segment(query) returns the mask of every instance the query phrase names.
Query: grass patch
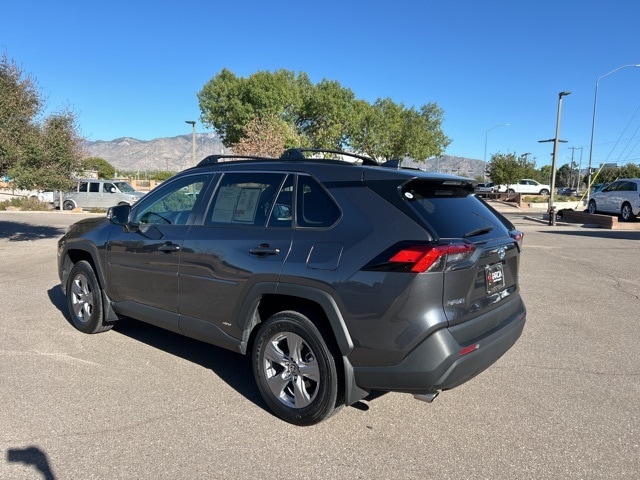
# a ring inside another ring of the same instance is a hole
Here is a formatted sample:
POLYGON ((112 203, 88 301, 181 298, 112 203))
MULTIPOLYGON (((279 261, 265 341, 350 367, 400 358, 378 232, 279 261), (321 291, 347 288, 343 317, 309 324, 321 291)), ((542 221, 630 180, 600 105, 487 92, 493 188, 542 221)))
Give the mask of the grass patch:
POLYGON ((23 211, 47 211, 51 210, 51 205, 47 203, 43 203, 36 198, 16 197, 0 203, 0 210, 5 211, 8 209, 15 209, 23 211))

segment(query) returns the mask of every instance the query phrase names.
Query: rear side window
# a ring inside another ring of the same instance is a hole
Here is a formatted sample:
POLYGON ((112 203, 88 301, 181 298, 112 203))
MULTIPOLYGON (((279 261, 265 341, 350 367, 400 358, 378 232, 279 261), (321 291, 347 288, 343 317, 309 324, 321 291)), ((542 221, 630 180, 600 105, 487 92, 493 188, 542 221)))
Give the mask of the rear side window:
POLYGON ((297 207, 296 224, 301 227, 326 228, 330 227, 336 223, 340 217, 341 212, 338 206, 326 191, 316 180, 309 176, 301 175, 298 178, 297 207))
POLYGON ((510 235, 508 228, 496 214, 483 202, 473 194, 472 188, 463 182, 418 179, 410 182, 402 187, 401 193, 404 199, 433 230, 441 238, 468 238, 472 241, 482 240, 510 235))
POLYGON ((285 177, 285 173, 257 172, 245 172, 241 173, 228 173, 224 174, 219 184, 206 217, 205 225, 230 226, 259 226, 264 227, 274 204, 278 193, 285 177))

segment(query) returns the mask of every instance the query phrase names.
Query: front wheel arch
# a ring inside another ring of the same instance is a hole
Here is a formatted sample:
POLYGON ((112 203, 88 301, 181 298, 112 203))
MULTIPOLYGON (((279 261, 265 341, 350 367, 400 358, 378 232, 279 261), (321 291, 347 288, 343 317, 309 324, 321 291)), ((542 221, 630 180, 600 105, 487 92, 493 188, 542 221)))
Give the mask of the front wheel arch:
POLYGON ((66 284, 66 293, 68 309, 72 325, 81 332, 90 334, 102 332, 111 329, 112 325, 105 322, 105 318, 103 304, 103 292, 93 267, 87 260, 81 260, 73 265, 69 273, 66 284))

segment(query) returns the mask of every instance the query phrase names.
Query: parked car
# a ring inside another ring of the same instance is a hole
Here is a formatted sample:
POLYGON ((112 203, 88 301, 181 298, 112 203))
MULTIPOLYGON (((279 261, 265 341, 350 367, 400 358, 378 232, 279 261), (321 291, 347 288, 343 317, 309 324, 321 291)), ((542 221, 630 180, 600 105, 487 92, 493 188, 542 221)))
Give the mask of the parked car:
POLYGON ((408 392, 429 402, 441 391, 457 387, 490 366, 516 342, 524 328, 526 313, 518 282, 522 235, 508 220, 474 194, 472 179, 402 168, 392 161, 382 165, 366 157, 353 155, 361 164, 332 160, 337 152, 326 152, 327 158, 318 160, 319 152, 294 149, 273 160, 214 155, 169 179, 135 204, 111 207, 105 218, 90 218, 74 224, 58 243, 58 271, 73 326, 86 334, 105 331, 122 318, 130 317, 252 357, 253 372, 259 391, 268 407, 283 420, 300 425, 314 424, 328 417, 341 405, 355 403, 373 391, 408 392))
POLYGON ((479 183, 475 188, 475 192, 478 193, 493 193, 498 190, 497 189, 497 188, 493 183, 489 182, 490 183, 479 183))
POLYGON ((564 187, 559 189, 558 190, 558 195, 565 196, 576 196, 578 191, 574 188, 568 187, 564 187))
POLYGON ((539 195, 549 195, 551 189, 549 185, 540 183, 535 180, 531 179, 521 179, 518 183, 509 185, 501 185, 498 191, 505 191, 511 194, 518 193, 524 194, 539 195))
POLYGON ((29 193, 29 198, 36 199, 40 202, 54 204, 54 196, 58 192, 50 191, 38 190, 34 190, 29 193))
MULTIPOLYGON (((77 182, 75 189, 63 195, 62 206, 63 210, 72 210, 78 207, 83 209, 100 208, 106 208, 117 205, 127 204, 132 205, 146 194, 143 192, 137 191, 127 182, 120 180, 88 179, 82 179, 77 182)), ((54 197, 53 203, 56 208, 59 208, 60 199, 54 197)))
POLYGON ((589 213, 610 213, 619 215, 623 221, 630 221, 640 215, 640 178, 633 178, 631 179, 620 179, 613 182, 608 185, 601 190, 593 193, 588 204, 588 209, 589 213))

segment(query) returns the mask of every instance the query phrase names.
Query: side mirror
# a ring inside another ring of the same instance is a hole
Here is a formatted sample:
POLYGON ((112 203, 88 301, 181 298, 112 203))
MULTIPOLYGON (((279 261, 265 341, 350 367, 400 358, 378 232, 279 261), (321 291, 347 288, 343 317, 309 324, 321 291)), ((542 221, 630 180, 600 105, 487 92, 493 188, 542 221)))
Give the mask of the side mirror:
POLYGON ((113 185, 112 187, 109 187, 109 193, 116 193, 116 189, 113 185))
POLYGON ((107 212, 107 217, 113 224, 120 225, 126 225, 130 222, 131 206, 127 204, 115 206, 109 208, 107 212))

